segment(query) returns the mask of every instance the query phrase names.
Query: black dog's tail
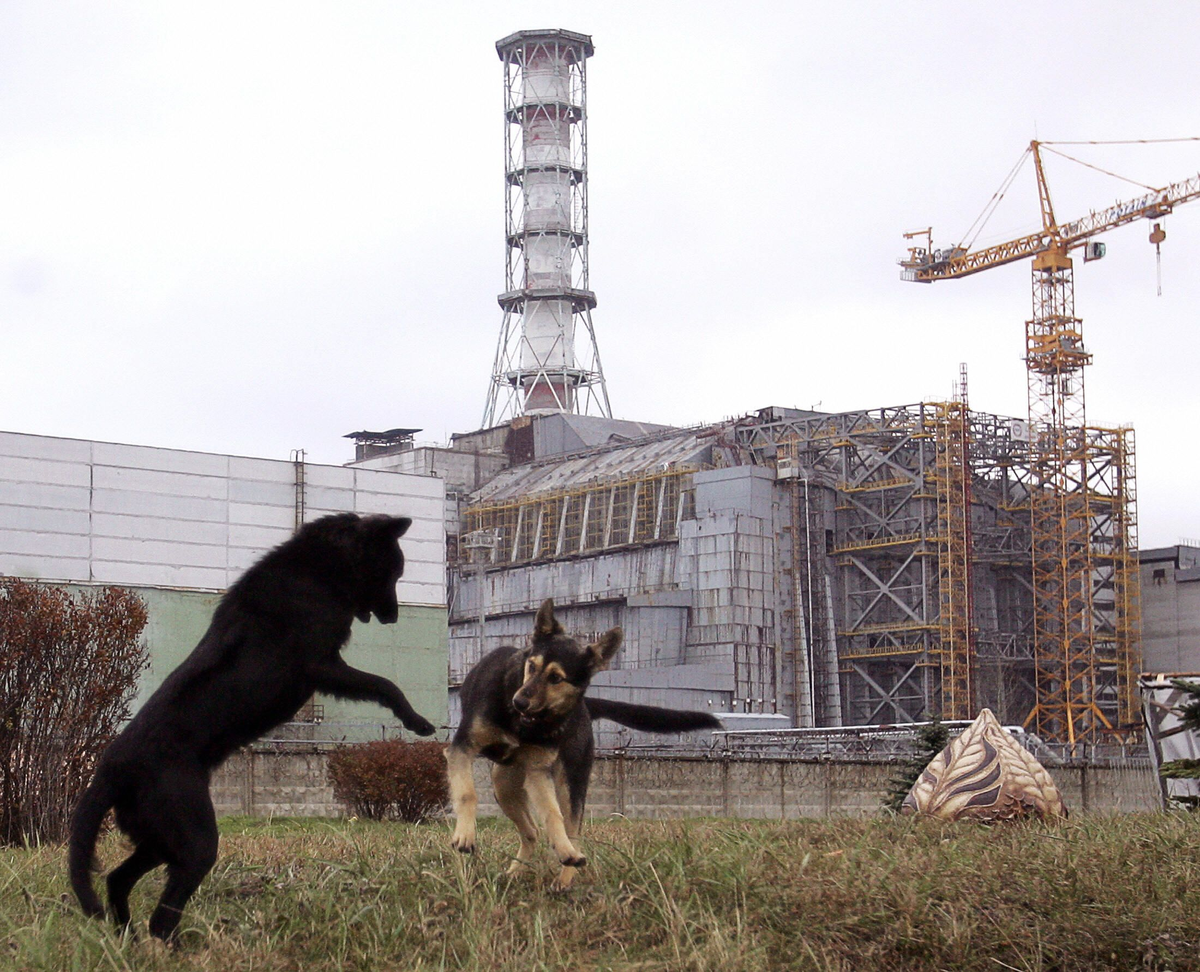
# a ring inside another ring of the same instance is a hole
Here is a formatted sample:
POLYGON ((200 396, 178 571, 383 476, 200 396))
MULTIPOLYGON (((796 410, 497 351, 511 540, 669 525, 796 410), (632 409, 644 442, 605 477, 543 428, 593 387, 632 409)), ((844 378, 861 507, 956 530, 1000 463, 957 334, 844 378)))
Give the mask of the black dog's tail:
POLYGON ((115 801, 106 788, 95 779, 80 799, 73 816, 69 844, 68 869, 70 882, 79 900, 83 910, 89 917, 101 917, 104 913, 104 908, 92 884, 94 849, 103 820, 115 801))
POLYGON ((721 722, 710 712, 674 710, 651 706, 639 705, 598 698, 586 698, 586 704, 590 715, 594 718, 606 719, 636 730, 654 733, 681 733, 708 728, 721 729, 721 722))

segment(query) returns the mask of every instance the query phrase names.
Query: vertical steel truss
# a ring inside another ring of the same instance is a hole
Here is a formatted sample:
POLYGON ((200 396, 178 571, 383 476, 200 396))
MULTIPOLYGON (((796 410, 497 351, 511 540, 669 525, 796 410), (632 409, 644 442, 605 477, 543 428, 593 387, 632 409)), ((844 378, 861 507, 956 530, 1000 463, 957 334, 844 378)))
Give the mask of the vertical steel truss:
POLYGON ((941 712, 944 719, 971 719, 975 714, 972 671, 974 666, 971 560, 971 505, 970 424, 964 381, 961 400, 937 405, 937 455, 934 470, 937 497, 939 602, 939 636, 941 712))
POLYGON ((1033 656, 1033 591, 1031 567, 1029 446, 1026 422, 971 411, 970 454, 974 504, 970 535, 973 578, 972 632, 974 695, 979 704, 989 706, 1005 724, 1022 723, 1036 704, 1033 656))
POLYGON ((1030 431, 1032 436, 1030 506, 1033 568, 1036 704, 1026 721, 1043 739, 1072 745, 1102 742, 1107 734, 1133 728, 1136 711, 1132 692, 1137 664, 1137 584, 1132 431, 1089 428, 1086 423, 1083 370, 1092 358, 1083 345, 1081 321, 1074 314, 1073 272, 1070 259, 1051 250, 1033 263, 1033 315, 1026 328, 1030 431))
POLYGON ((591 314, 597 301, 590 287, 588 252, 587 105, 586 61, 592 46, 587 36, 564 31, 527 31, 497 43, 504 69, 506 289, 498 298, 503 317, 483 419, 485 429, 525 413, 535 395, 558 411, 612 416, 591 314), (567 93, 564 101, 555 85, 525 84, 526 65, 547 61, 565 64, 567 93), (531 341, 525 327, 529 313, 553 304, 560 310, 553 342, 531 341), (564 157, 531 157, 526 148, 538 142, 536 128, 555 134, 551 141, 568 147, 564 157), (539 210, 545 211, 548 192, 554 196, 555 217, 530 220, 530 188, 536 185, 539 210))
POLYGON ((1112 515, 1112 582, 1118 678, 1118 717, 1121 728, 1138 725, 1141 703, 1138 679, 1143 666, 1141 633, 1139 544, 1137 532, 1136 473, 1135 439, 1132 427, 1109 431, 1116 449, 1116 461, 1113 467, 1118 478, 1112 515))
MULTIPOLYGON (((791 476, 789 511, 790 523, 784 528, 790 532, 791 582, 787 595, 792 605, 782 611, 781 642, 793 649, 784 656, 784 668, 790 679, 789 692, 796 726, 833 726, 841 723, 841 704, 836 644, 828 608, 831 587, 827 564, 826 539, 826 518, 823 506, 824 489, 813 485, 808 477, 791 476)), ((796 457, 795 441, 782 443, 778 454, 794 462, 796 457)))
POLYGON ((1141 668, 1140 643, 1139 573, 1137 559, 1135 463, 1133 429, 1086 428, 1086 441, 1089 548, 1091 552, 1091 625, 1095 657, 1097 705, 1119 733, 1128 732, 1141 722, 1136 681, 1141 668))

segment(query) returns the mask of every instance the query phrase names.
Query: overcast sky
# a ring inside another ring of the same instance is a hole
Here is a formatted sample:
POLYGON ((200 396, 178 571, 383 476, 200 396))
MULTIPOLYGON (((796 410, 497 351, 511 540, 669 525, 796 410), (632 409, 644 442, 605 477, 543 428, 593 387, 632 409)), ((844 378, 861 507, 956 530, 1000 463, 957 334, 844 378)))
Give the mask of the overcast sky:
MULTIPOLYGON (((933 226, 935 245, 957 243, 1034 136, 1044 140, 1162 139, 1200 135, 1200 4, 1089 2, 966 4, 708 2, 498 3, 2 0, 0 29, 0 429, 278 458, 303 447, 312 461, 342 463, 353 457, 344 432, 418 426, 424 441, 479 427, 502 316, 495 299, 504 284, 501 69, 493 43, 515 30, 558 26, 593 35, 596 55, 588 62, 592 285, 600 301, 593 320, 616 417, 692 425, 775 405, 842 410, 949 398, 961 361, 968 364, 973 408, 1025 415, 1024 322, 1031 312, 1028 262, 929 286, 899 281, 904 231, 933 226)), ((1160 298, 1146 223, 1107 233, 1108 258, 1076 269, 1076 307, 1096 363, 1086 373, 1089 422, 1136 427, 1142 546, 1200 536, 1200 454, 1194 430, 1200 418, 1200 201, 1167 218, 1160 298)), ((1149 146, 1072 146, 1065 152, 1156 187, 1200 172, 1200 142, 1149 146)), ((1047 174, 1060 222, 1142 193, 1140 188, 1050 156, 1047 174)), ((982 246, 1040 227, 1033 171, 1027 164, 978 242, 982 246)))

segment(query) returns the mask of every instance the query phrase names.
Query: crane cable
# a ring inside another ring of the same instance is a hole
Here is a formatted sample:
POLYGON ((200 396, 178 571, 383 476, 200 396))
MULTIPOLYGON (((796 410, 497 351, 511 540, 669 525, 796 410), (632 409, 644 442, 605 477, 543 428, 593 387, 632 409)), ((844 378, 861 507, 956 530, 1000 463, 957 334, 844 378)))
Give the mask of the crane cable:
MULTIPOLYGON (((1200 136, 1177 138, 1112 140, 1100 140, 1039 142, 1040 146, 1061 157, 1114 178, 1154 192, 1163 192, 1163 188, 1145 184, 1102 168, 1050 147, 1056 145, 1119 145, 1179 143, 1200 141, 1200 136)), ((964 234, 959 246, 965 251, 969 251, 1011 186, 1026 159, 1031 153, 1031 148, 1026 148, 997 190, 964 234)), ((1161 297, 1161 252, 1158 256, 1159 272, 1159 283, 1158 292, 1161 297)))
MULTIPOLYGON (((1145 184, 1086 162, 1053 148, 1049 148, 1047 143, 1040 143, 1048 151, 1066 159, 1109 176, 1153 192, 1162 192, 1163 188, 1145 184)), ((1098 144, 1112 144, 1110 143, 1094 143, 1098 144)))
POLYGON ((1031 155, 1031 150, 1027 147, 978 216, 965 232, 959 246, 969 251, 984 228, 1015 179, 1026 160, 1031 155))
POLYGON ((1200 136, 1193 137, 1150 139, 1105 140, 1071 141, 1055 141, 1049 142, 1045 141, 1038 143, 1044 145, 1119 145, 1176 143, 1200 141, 1200 136))

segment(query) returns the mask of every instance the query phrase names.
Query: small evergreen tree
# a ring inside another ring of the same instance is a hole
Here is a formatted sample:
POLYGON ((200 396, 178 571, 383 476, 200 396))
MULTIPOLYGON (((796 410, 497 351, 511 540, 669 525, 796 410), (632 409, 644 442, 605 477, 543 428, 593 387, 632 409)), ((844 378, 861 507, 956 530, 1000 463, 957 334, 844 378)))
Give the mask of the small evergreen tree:
POLYGON ((895 814, 899 812, 904 800, 931 761, 949 744, 950 732, 938 716, 918 729, 913 741, 914 747, 913 755, 898 765, 898 774, 889 780, 889 784, 883 802, 885 811, 895 814))
MULTIPOLYGON (((1183 704, 1176 707, 1175 712, 1181 717, 1181 727, 1186 731, 1200 734, 1200 683, 1175 678, 1171 684, 1188 694, 1183 704)), ((1179 779, 1200 780, 1200 759, 1179 759, 1163 763, 1160 768, 1160 775, 1165 779, 1179 779)), ((1200 808, 1200 796, 1178 796, 1171 798, 1183 808, 1194 811, 1200 808)))

